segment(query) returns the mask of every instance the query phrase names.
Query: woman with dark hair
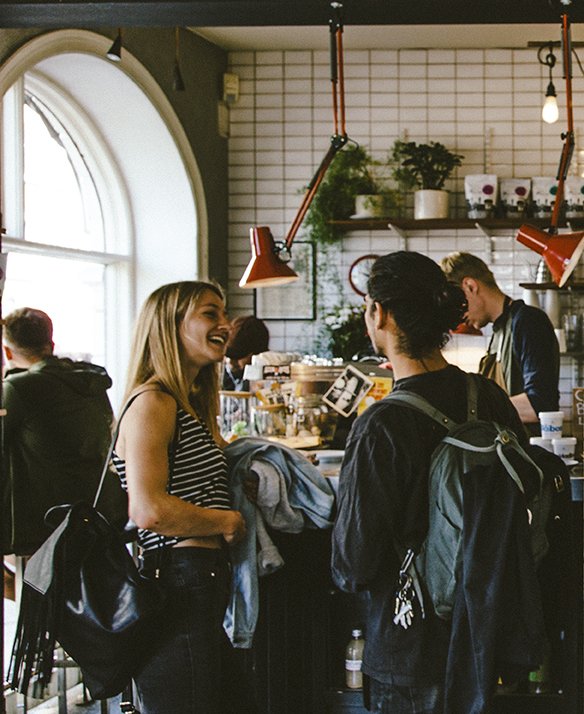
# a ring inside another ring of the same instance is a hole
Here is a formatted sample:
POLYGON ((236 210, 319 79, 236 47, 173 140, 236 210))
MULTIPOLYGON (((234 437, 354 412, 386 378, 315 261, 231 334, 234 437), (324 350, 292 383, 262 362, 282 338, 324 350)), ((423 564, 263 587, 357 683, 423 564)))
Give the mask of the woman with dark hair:
POLYGON ((161 286, 146 300, 136 324, 125 401, 131 403, 121 421, 113 462, 128 492, 130 517, 139 528, 138 542, 141 547, 144 574, 158 573, 168 601, 135 679, 142 714, 177 712, 204 714, 223 714, 220 662, 224 637, 222 626, 229 590, 229 566, 225 545, 238 542, 245 535, 245 524, 241 514, 230 507, 226 462, 217 425, 219 373, 230 329, 223 294, 217 285, 196 281, 187 281, 161 286))
MULTIPOLYGON (((388 714, 443 714, 443 685, 451 626, 426 606, 425 618, 415 617, 407 629, 393 623, 396 587, 400 562, 395 543, 419 548, 428 531, 428 484, 431 454, 447 432, 427 415, 382 399, 367 408, 354 424, 348 438, 340 477, 338 510, 333 533, 332 573, 337 586, 348 592, 369 591, 369 609, 365 627, 366 643, 362 668, 370 684, 371 710, 388 714)), ((460 323, 466 308, 463 292, 458 287, 448 283, 439 266, 423 254, 399 251, 380 258, 374 263, 367 286, 365 322, 375 351, 386 356, 392 365, 395 381, 394 389, 418 393, 456 423, 467 421, 466 373, 447 362, 441 350, 448 340, 449 331, 460 323)), ((521 435, 521 422, 506 394, 493 381, 480 377, 478 396, 478 418, 498 421, 521 435)))

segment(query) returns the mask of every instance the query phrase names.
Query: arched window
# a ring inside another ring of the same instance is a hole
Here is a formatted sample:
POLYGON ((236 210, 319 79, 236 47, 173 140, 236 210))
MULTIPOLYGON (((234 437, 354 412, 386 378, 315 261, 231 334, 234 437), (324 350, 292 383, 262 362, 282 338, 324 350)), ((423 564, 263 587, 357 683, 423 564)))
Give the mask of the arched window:
POLYGON ((6 288, 3 297, 3 314, 26 305, 44 310, 55 319, 56 352, 92 360, 100 364, 106 364, 106 273, 131 262, 130 252, 111 254, 106 251, 105 219, 108 203, 97 191, 101 182, 95 163, 90 160, 90 150, 82 137, 94 128, 79 114, 76 125, 70 121, 70 112, 59 110, 66 100, 64 95, 35 77, 34 73, 27 73, 4 94, 2 152, 3 157, 4 217, 7 235, 4 241, 8 257, 6 288))
POLYGON ((136 308, 151 291, 165 282, 206 276, 207 254, 207 221, 202 182, 188 139, 166 95, 141 63, 127 51, 117 66, 104 58, 112 40, 84 30, 60 30, 33 38, 0 66, 0 178, 3 218, 3 252, 9 253, 2 312, 26 305, 45 310, 54 319, 56 352, 80 355, 105 366, 113 379, 112 401, 116 409, 123 391, 132 325, 136 308))

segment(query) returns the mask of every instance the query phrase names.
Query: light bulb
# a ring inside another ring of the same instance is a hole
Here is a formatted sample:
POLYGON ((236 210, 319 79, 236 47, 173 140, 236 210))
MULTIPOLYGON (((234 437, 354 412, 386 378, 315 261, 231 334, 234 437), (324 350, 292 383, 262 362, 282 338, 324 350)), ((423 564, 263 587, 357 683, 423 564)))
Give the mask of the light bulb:
POLYGON ((555 123, 559 117, 559 112, 558 107, 557 100, 555 96, 548 96, 545 100, 542 110, 542 120, 549 124, 555 123))
POLYGON ((542 110, 542 120, 549 124, 555 123, 559 117, 559 113, 555 89, 553 83, 550 81, 548 85, 545 97, 545 101, 542 110))

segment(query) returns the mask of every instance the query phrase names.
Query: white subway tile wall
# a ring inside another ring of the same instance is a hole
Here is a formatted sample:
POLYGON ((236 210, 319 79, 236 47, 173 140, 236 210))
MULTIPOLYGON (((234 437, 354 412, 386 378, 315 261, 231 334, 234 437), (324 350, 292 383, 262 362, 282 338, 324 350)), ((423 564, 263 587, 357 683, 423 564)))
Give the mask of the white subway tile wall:
MULTIPOLYGON (((351 138, 368 149, 375 157, 383 160, 396 138, 424 141, 439 141, 466 158, 449 185, 451 217, 465 217, 464 175, 474 173, 493 173, 503 177, 556 176, 562 145, 561 133, 565 128, 565 93, 560 69, 554 74, 561 120, 552 126, 541 121, 541 108, 548 79, 547 70, 537 62, 537 49, 442 49, 396 50, 379 48, 370 50, 345 50, 346 125, 351 138)), ((249 226, 269 225, 276 240, 283 239, 300 203, 302 192, 327 150, 333 126, 328 51, 249 51, 229 53, 229 71, 240 76, 240 99, 230 110, 229 167, 229 308, 232 315, 252 313, 254 309, 254 292, 238 288, 238 282, 249 256, 249 226)), ((342 241, 327 252, 326 263, 337 265, 347 299, 358 303, 359 297, 351 292, 346 276, 353 259, 367 253, 382 253, 404 248, 419 251, 438 261, 444 254, 456 250, 472 251, 488 263, 505 293, 521 298, 520 282, 532 280, 540 257, 516 242, 514 230, 499 230, 490 238, 475 230, 412 232, 405 239, 389 230, 385 231, 354 231, 345 234, 342 241)), ((311 321, 268 321, 274 350, 312 351, 319 323, 311 321)), ((583 384, 582 363, 564 355, 561 367, 561 407, 571 420, 572 388, 583 384)), ((570 174, 582 171, 579 140, 584 120, 584 93, 573 91, 576 144, 570 174)), ((317 310, 339 298, 335 286, 326 286, 326 276, 319 272, 316 297, 317 310)), ((458 341, 449 348, 450 359, 466 365, 476 357, 476 344, 470 351, 458 341)), ((573 295, 562 295, 562 302, 572 310, 582 311, 582 300, 573 295)), ((295 239, 307 237, 303 227, 295 239)))

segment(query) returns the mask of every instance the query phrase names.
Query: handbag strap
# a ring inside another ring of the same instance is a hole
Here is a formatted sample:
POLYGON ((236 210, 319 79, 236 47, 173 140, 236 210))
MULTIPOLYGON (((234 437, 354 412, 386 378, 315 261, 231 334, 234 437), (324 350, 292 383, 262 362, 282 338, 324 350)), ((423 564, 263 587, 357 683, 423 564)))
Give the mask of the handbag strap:
MULTIPOLYGON (((136 398, 147 391, 162 391, 164 390, 145 389, 132 396, 125 404, 121 412, 116 425, 105 460, 97 490, 92 505, 96 509, 107 474, 109 470, 109 466, 118 437, 121 423, 123 417, 136 398)), ((176 449, 177 435, 177 427, 175 427, 170 454, 169 482, 167 489, 170 493, 173 473, 174 455, 176 449)))
MULTIPOLYGON (((117 422, 108 450, 104 463, 99 483, 93 502, 93 508, 97 508, 97 504, 108 472, 110 463, 118 436, 122 419, 128 409, 137 397, 144 392, 139 392, 130 398, 123 408, 117 422)), ((151 390, 143 390, 146 391, 153 391, 151 390)))

